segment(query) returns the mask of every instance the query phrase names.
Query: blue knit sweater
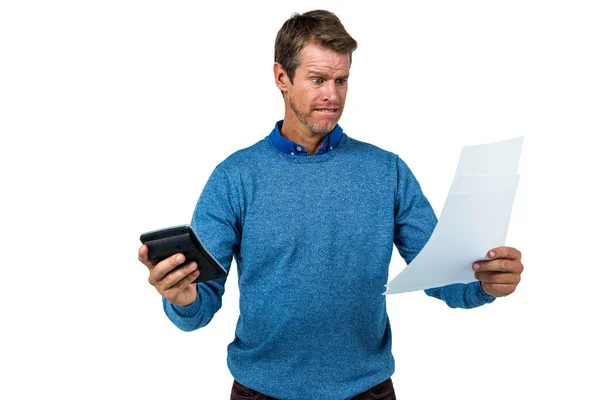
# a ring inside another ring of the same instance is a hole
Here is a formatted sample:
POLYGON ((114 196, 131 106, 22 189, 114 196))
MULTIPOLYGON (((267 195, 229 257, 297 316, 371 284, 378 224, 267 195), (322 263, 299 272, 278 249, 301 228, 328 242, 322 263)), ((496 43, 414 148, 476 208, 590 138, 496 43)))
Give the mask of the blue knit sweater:
MULTIPOLYGON (((429 239, 437 220, 417 181, 405 163, 395 154, 353 139, 344 134, 338 146, 330 152, 316 156, 302 157, 281 152, 266 138, 248 148, 236 152, 215 168, 198 201, 191 224, 208 251, 228 270, 235 256, 239 276, 240 312, 234 340, 228 347, 228 366, 234 378, 244 385, 267 395, 282 399, 345 399, 356 395, 392 376, 394 369, 394 359, 391 352, 391 332, 384 293, 394 243, 407 264, 415 257, 429 239)), ((226 278, 199 284, 196 302, 184 307, 174 306, 163 299, 165 313, 175 325, 187 332, 207 325, 220 307, 226 278)), ((479 282, 430 289, 427 294, 443 299, 451 307, 472 308, 495 299, 482 292, 479 282)))

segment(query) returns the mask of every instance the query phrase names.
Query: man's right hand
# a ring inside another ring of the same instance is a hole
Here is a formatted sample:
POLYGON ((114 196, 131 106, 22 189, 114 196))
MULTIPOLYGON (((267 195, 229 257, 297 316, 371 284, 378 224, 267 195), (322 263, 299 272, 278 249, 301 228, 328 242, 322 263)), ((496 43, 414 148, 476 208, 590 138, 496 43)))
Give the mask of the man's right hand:
POLYGON ((138 259, 148 268, 150 273, 148 281, 157 291, 171 303, 180 306, 186 306, 193 303, 197 296, 197 285, 193 282, 199 275, 198 267, 196 262, 192 262, 180 268, 173 270, 185 261, 184 255, 180 253, 174 255, 158 263, 154 263, 148 256, 148 249, 146 245, 142 245, 138 252, 138 259))

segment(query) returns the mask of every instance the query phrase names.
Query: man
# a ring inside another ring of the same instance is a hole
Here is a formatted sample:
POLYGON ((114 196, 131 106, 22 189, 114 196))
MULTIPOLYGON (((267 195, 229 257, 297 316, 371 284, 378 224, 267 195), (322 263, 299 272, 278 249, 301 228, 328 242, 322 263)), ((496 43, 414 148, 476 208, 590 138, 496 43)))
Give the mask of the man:
MULTIPOLYGON (((357 45, 334 14, 319 10, 293 16, 284 24, 276 37, 274 79, 284 98, 285 114, 269 135, 251 147, 236 152, 215 168, 197 203, 191 225, 212 255, 228 270, 235 256, 239 275, 240 313, 234 340, 228 347, 228 366, 234 378, 231 399, 348 399, 395 399, 391 376, 394 371, 389 320, 386 311, 386 296, 382 296, 394 244, 408 264, 424 246, 438 221, 411 170, 397 155, 348 137, 337 123, 344 109, 352 54, 357 45)), ((220 307, 226 278, 197 284, 190 283, 199 275, 195 262, 175 271, 175 267, 185 262, 181 253, 155 265, 147 256, 147 247, 141 246, 138 257, 150 270, 149 282, 161 293, 166 314, 181 330, 191 331, 207 325, 220 307)), ((446 302, 450 307, 473 308, 514 292, 523 269, 520 253, 514 248, 500 247, 489 251, 490 260, 474 263, 475 282, 430 289, 425 292, 446 302)))

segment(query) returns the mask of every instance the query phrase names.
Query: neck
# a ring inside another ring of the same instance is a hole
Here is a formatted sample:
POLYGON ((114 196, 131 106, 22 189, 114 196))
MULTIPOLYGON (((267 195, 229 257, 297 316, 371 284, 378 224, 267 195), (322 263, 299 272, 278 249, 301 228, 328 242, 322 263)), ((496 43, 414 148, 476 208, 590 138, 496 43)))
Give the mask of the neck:
POLYGON ((314 155, 319 149, 323 139, 330 132, 320 133, 315 133, 298 121, 293 121, 297 124, 291 123, 289 118, 284 118, 282 126, 280 130, 282 136, 287 139, 304 147, 309 155, 314 155))

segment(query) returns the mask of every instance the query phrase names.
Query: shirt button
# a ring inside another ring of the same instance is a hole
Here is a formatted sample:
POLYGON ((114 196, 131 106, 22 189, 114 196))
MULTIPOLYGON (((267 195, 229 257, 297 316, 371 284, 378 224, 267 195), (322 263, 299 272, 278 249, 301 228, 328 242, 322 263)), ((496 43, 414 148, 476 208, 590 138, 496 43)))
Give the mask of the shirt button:
POLYGON ((331 145, 330 150, 333 150, 333 147, 331 145))
POLYGON ((289 154, 293 155, 296 153, 292 152, 289 154))
POLYGON ((301 150, 302 152, 302 149, 299 145, 298 147, 297 145, 296 150, 300 152, 301 150))

